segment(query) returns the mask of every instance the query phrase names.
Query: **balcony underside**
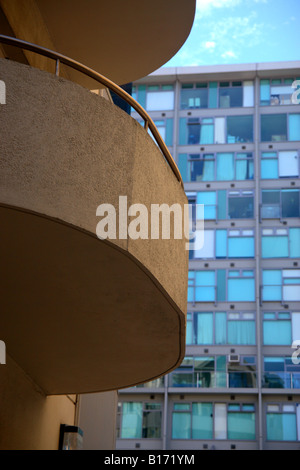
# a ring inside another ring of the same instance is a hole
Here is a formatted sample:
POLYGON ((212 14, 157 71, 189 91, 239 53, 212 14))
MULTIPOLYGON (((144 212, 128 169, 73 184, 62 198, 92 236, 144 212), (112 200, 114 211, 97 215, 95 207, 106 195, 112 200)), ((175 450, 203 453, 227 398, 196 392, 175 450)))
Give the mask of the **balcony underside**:
POLYGON ((100 240, 96 235, 97 218, 96 209, 102 202, 114 205, 118 219, 119 195, 127 196, 129 206, 135 203, 143 204, 150 211, 151 204, 186 204, 187 200, 183 189, 153 140, 137 122, 111 103, 79 86, 50 74, 10 61, 0 60, 0 77, 5 81, 7 93, 6 104, 1 106, 1 173, 0 196, 1 218, 1 299, 2 311, 0 323, 1 339, 6 343, 7 353, 47 394, 59 394, 93 392, 122 388, 151 380, 178 366, 185 353, 185 323, 188 257, 184 240, 100 240))
MULTIPOLYGON (((136 0, 112 0, 105 2, 98 0, 31 0, 29 8, 27 0, 10 1, 1 0, 0 3, 12 29, 15 37, 52 49, 81 62, 119 84, 124 84, 145 76, 157 69, 171 59, 185 42, 189 34, 193 23, 195 12, 195 0, 152 0, 150 4, 144 1, 136 0)), ((91 83, 84 75, 79 77, 73 71, 69 71, 71 77, 90 87, 91 83)), ((25 52, 26 57, 31 65, 38 59, 25 52)), ((2 25, 0 19, 0 29, 2 34, 6 34, 2 25)), ((6 56, 11 57, 7 52, 6 56)))
POLYGON ((2 313, 1 318, 1 337, 5 339, 7 351, 12 357, 46 393, 90 392, 128 386, 155 376, 163 370, 168 371, 181 356, 181 334, 184 329, 184 318, 151 274, 134 258, 125 251, 106 241, 100 241, 97 237, 69 225, 33 213, 1 206, 1 256, 3 273, 1 284, 2 313))

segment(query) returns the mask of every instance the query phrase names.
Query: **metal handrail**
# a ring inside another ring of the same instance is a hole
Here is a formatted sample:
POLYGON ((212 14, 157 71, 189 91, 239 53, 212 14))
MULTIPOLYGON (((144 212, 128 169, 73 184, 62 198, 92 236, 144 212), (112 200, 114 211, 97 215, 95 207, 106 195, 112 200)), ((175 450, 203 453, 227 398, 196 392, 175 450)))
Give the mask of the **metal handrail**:
POLYGON ((21 48, 47 57, 55 61, 55 74, 59 77, 60 67, 61 63, 70 67, 86 75, 105 86, 127 102, 144 120, 144 127, 146 131, 149 129, 154 137, 158 146, 171 168, 176 177, 183 187, 183 183, 181 175, 177 166, 166 145, 156 127, 153 121, 141 105, 129 94, 116 84, 107 78, 90 68, 66 56, 51 50, 26 41, 0 34, 0 43, 21 48))

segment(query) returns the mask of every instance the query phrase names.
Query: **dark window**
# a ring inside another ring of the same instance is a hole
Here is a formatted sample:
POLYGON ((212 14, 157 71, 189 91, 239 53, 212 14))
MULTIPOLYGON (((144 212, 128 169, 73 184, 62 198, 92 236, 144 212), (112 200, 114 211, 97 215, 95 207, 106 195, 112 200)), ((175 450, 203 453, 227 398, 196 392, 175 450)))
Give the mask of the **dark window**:
POLYGON ((273 114, 269 115, 261 115, 261 141, 265 142, 270 141, 287 141, 287 116, 284 114, 273 114))

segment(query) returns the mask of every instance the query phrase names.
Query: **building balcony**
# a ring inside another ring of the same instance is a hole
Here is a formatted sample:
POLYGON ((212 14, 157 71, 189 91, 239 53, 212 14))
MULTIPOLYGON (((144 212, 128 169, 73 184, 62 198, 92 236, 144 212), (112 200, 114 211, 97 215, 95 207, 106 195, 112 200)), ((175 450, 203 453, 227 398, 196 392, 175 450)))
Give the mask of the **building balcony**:
POLYGON ((103 203, 115 208, 117 230, 121 212, 119 196, 126 197, 128 208, 141 203, 150 214, 152 204, 185 205, 187 200, 175 166, 170 165, 146 130, 127 114, 109 101, 66 79, 11 60, 0 59, 0 76, 6 91, 5 104, 1 104, 1 170, 0 203, 2 226, 1 260, 3 265, 1 280, 2 314, 0 324, 1 338, 6 344, 7 356, 17 363, 40 389, 47 394, 89 393, 124 388, 153 380, 178 367, 185 354, 185 321, 187 293, 188 252, 185 239, 137 239, 119 236, 114 239, 100 239, 96 231, 100 219, 96 210, 103 203))

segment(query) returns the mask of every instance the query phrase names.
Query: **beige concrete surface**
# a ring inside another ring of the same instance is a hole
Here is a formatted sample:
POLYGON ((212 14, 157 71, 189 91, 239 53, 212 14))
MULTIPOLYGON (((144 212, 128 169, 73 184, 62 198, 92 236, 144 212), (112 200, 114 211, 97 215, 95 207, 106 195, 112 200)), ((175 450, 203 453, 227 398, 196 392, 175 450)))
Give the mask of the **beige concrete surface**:
POLYGON ((6 84, 8 103, 0 108, 1 144, 0 191, 2 230, 1 254, 5 267, 1 275, 1 296, 5 305, 0 327, 10 355, 47 394, 85 393, 117 389, 150 380, 175 368, 184 357, 188 258, 184 240, 99 240, 96 235, 97 218, 96 209, 100 203, 113 204, 118 213, 119 195, 128 197, 128 206, 138 202, 149 209, 152 203, 185 205, 187 201, 183 188, 151 138, 136 121, 106 100, 73 83, 28 66, 1 59, 0 73, 6 84))

